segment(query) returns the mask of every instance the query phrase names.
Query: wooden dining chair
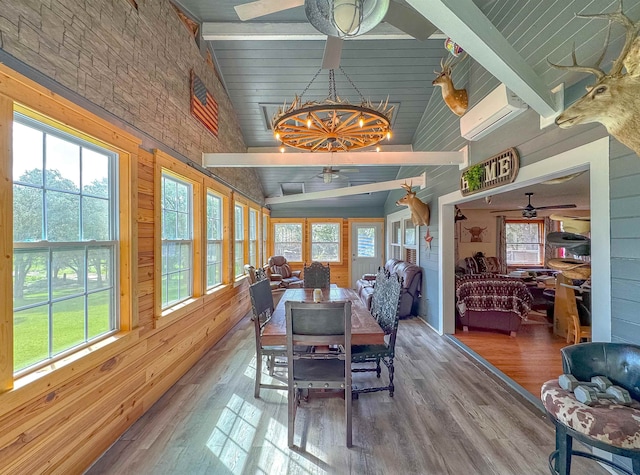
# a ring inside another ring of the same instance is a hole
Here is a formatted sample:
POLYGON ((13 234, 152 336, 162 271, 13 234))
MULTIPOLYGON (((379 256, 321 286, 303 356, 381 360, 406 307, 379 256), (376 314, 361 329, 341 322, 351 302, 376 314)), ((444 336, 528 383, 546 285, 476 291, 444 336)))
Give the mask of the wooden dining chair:
POLYGON ((351 384, 351 301, 317 303, 285 301, 287 339, 288 383, 288 444, 290 448, 294 446, 295 418, 300 401, 302 390, 327 389, 335 389, 344 391, 346 430, 346 447, 352 447, 351 384), (329 348, 334 347, 338 350, 317 351, 309 353, 298 350, 305 345, 314 345, 329 348))
POLYGON ((402 280, 395 273, 391 274, 387 272, 382 275, 379 274, 376 280, 376 290, 378 294, 379 306, 378 314, 374 316, 385 333, 385 343, 377 345, 353 345, 352 350, 352 363, 365 363, 365 367, 352 368, 352 372, 375 372, 378 379, 381 375, 381 361, 388 369, 389 383, 383 386, 363 387, 354 388, 352 392, 356 398, 358 394, 388 390, 391 398, 394 394, 394 366, 395 346, 399 321, 400 297, 402 286, 402 280))
POLYGON ((569 320, 570 320, 567 333, 567 342, 572 342, 576 344, 580 343, 584 339, 590 343, 592 336, 591 326, 586 326, 581 324, 579 317, 576 313, 569 313, 569 320))
POLYGON ((258 281, 249 287, 253 316, 256 351, 256 360, 255 379, 254 398, 260 398, 260 388, 287 390, 287 386, 283 384, 262 384, 263 356, 267 357, 267 366, 270 376, 274 377, 274 370, 276 365, 285 367, 284 359, 287 353, 285 346, 263 346, 261 339, 264 328, 270 320, 274 310, 274 303, 269 279, 263 279, 258 281), (280 358, 281 363, 277 363, 280 358))
POLYGON ((315 288, 328 289, 330 286, 330 267, 328 263, 325 267, 322 263, 314 261, 308 266, 305 265, 303 269, 304 288, 315 288))

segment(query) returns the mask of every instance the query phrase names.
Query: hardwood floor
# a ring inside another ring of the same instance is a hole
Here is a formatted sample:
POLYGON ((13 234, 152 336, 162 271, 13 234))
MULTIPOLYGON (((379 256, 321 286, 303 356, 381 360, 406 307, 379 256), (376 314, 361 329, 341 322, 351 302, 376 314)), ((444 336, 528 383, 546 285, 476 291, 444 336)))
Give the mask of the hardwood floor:
POLYGON ((455 337, 536 397, 540 397, 540 389, 543 383, 551 379, 557 378, 562 372, 562 366, 560 348, 567 346, 565 339, 553 335, 551 327, 538 324, 530 324, 521 326, 514 339, 507 334, 494 331, 471 330, 467 333, 457 329, 455 337))
MULTIPOLYGON (((418 319, 401 321, 396 350, 396 392, 392 399, 385 393, 364 394, 353 402, 353 449, 344 446, 344 401, 340 399, 317 398, 301 405, 296 420, 296 450, 287 449, 287 404, 285 391, 263 390, 260 400, 252 397, 255 362, 253 326, 246 317, 217 345, 210 351, 144 415, 89 469, 88 474, 280 474, 284 473, 305 474, 548 474, 547 457, 554 447, 554 430, 541 413, 481 368, 447 339, 437 335, 418 319)), ((592 463, 575 459, 574 473, 604 474, 609 473, 592 463)), ((356 373, 353 380, 360 385, 375 379, 375 375, 356 373)))

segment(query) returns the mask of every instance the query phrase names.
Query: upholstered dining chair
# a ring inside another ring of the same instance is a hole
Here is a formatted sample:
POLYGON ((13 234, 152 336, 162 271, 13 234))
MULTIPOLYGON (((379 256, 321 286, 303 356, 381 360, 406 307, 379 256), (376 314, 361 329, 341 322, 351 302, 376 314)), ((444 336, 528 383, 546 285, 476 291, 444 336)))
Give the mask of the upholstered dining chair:
POLYGON ((274 309, 274 303, 269 281, 266 279, 262 279, 251 285, 249 289, 253 314, 254 329, 255 333, 256 357, 256 368, 254 396, 259 399, 261 388, 286 390, 288 388, 283 384, 262 384, 263 355, 267 357, 267 366, 270 376, 274 377, 274 369, 277 363, 277 359, 280 358, 282 362, 277 366, 285 366, 284 359, 286 356, 286 346, 263 346, 261 339, 263 329, 270 320, 274 309))
POLYGON ((308 266, 305 265, 303 269, 304 288, 317 288, 328 289, 330 286, 330 268, 329 264, 325 265, 319 262, 315 261, 308 266))
POLYGON ((399 320, 400 298, 402 286, 402 280, 395 273, 391 274, 385 271, 377 276, 375 294, 377 301, 372 301, 372 310, 375 303, 380 307, 376 309, 377 315, 372 313, 385 333, 385 343, 377 345, 353 345, 352 350, 352 364, 365 363, 365 367, 352 368, 352 372, 375 372, 378 379, 381 375, 381 361, 387 367, 389 379, 388 385, 371 387, 353 388, 353 394, 356 398, 359 393, 365 393, 388 390, 391 398, 394 394, 394 366, 395 346, 399 320))
MULTIPOLYGON (((249 278, 250 285, 255 283, 261 280, 270 280, 265 269, 261 267, 256 268, 252 265, 247 264, 244 266, 245 272, 249 278)), ((275 290, 279 287, 279 283, 274 281, 270 281, 270 286, 271 290, 275 290)))
POLYGON ((287 260, 284 256, 272 256, 268 259, 267 274, 271 281, 277 282, 279 286, 287 288, 288 287, 302 287, 303 281, 300 276, 301 274, 301 270, 292 270, 287 260))
POLYGON ((568 475, 571 471, 572 456, 581 456, 613 467, 627 475, 640 474, 640 346, 622 343, 591 342, 567 346, 561 349, 563 368, 563 373, 572 375, 579 381, 589 382, 593 376, 605 376, 615 385, 627 390, 632 401, 626 404, 607 398, 599 398, 588 405, 579 402, 573 393, 562 388, 557 379, 548 381, 541 387, 541 399, 549 417, 556 427, 556 450, 549 456, 549 468, 553 474, 568 475), (609 459, 593 453, 573 450, 573 440, 619 456, 631 458, 631 470, 609 459))
POLYGON ((351 301, 317 303, 285 301, 287 340, 288 384, 288 447, 294 447, 295 419, 301 396, 302 390, 325 389, 336 389, 344 391, 346 430, 346 447, 352 447, 351 384, 351 301), (333 351, 305 353, 298 350, 303 345, 334 346, 340 350, 333 351))

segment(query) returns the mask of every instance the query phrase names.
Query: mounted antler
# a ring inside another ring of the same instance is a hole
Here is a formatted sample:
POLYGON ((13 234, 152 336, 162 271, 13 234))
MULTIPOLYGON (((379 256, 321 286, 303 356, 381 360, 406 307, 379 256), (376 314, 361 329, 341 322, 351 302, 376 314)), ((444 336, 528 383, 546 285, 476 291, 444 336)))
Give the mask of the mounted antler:
POLYGON ((456 115, 461 116, 466 112, 468 105, 468 97, 466 89, 455 89, 451 76, 453 68, 466 56, 466 54, 457 58, 451 55, 448 56, 446 60, 441 60, 441 72, 435 71, 436 77, 433 81, 432 85, 441 87, 443 99, 447 105, 456 115))
POLYGON ((576 57, 575 44, 572 50, 572 65, 561 65, 548 62, 551 66, 561 69, 590 73, 596 77, 597 81, 593 87, 586 88, 588 93, 564 111, 556 120, 556 124, 562 128, 568 128, 577 124, 596 122, 602 123, 610 134, 640 155, 640 135, 637 131, 640 127, 640 40, 638 36, 640 29, 640 21, 634 23, 622 11, 622 0, 620 0, 618 10, 610 13, 576 15, 581 18, 600 18, 609 20, 609 26, 602 53, 594 66, 579 65, 576 57), (608 74, 600 67, 608 46, 612 22, 622 24, 626 28, 625 43, 619 55, 608 74))

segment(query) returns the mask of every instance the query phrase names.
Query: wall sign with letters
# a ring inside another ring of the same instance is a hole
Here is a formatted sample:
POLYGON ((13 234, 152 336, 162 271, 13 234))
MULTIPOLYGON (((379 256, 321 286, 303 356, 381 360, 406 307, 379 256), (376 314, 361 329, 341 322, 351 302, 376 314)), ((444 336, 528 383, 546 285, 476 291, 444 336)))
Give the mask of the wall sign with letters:
POLYGON ((479 163, 466 168, 461 172, 460 185, 460 190, 463 196, 466 196, 497 187, 515 181, 519 168, 519 156, 516 148, 511 148, 479 163))

